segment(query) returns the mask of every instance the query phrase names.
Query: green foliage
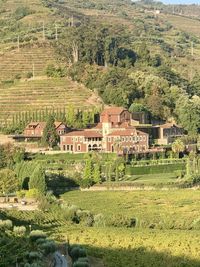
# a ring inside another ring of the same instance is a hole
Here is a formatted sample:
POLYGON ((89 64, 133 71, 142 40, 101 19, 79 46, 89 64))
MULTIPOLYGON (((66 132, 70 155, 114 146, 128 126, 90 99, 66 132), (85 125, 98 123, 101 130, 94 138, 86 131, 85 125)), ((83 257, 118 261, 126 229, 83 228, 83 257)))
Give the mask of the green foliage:
POLYGON ((24 236, 26 232, 26 227, 24 226, 14 226, 13 231, 16 235, 20 236, 24 236))
POLYGON ((30 189, 36 189, 42 194, 44 194, 46 191, 46 183, 45 179, 46 177, 44 168, 40 165, 38 165, 30 177, 29 186, 30 189))
POLYGON ((12 229, 12 227, 13 225, 11 220, 0 220, 0 229, 3 231, 7 230, 12 229))
POLYGON ((61 68, 62 67, 57 67, 52 64, 51 64, 47 66, 46 71, 46 75, 49 77, 59 78, 64 77, 66 76, 66 72, 65 69, 61 68))
POLYGON ((177 170, 184 170, 185 168, 185 164, 179 164, 175 163, 177 164, 172 164, 153 166, 134 167, 128 166, 126 168, 126 174, 129 175, 141 175, 145 174, 168 173, 173 172, 177 170))
POLYGON ((0 172, 0 193, 2 194, 6 194, 16 192, 18 188, 19 183, 18 182, 15 172, 9 169, 1 169, 0 172))
POLYGON ((190 99, 188 95, 184 95, 180 96, 176 103, 176 113, 178 116, 179 121, 182 126, 192 135, 197 134, 199 130, 200 126, 200 99, 198 96, 194 96, 191 98, 190 99))
POLYGON ((50 115, 47 121, 44 131, 42 139, 42 142, 45 144, 47 144, 52 148, 56 146, 59 140, 59 137, 56 131, 55 124, 54 125, 55 121, 54 116, 50 115))
POLYGON ((19 20, 23 18, 28 15, 33 13, 33 11, 31 11, 29 7, 23 6, 21 6, 17 8, 14 13, 14 18, 17 20, 19 20))
POLYGON ((101 173, 99 164, 96 164, 94 167, 93 176, 93 180, 95 184, 97 184, 101 183, 101 173))
POLYGON ((46 238, 46 234, 41 230, 34 230, 30 232, 30 237, 31 241, 35 242, 37 240, 43 238, 41 239, 45 239, 46 238))

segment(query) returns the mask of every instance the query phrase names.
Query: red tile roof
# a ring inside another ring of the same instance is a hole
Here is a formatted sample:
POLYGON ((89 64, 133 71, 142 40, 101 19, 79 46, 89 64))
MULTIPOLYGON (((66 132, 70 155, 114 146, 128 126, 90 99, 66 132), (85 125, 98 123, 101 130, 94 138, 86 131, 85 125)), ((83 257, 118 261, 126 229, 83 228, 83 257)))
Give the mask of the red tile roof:
POLYGON ((101 138, 103 137, 102 134, 101 134, 96 131, 88 130, 84 130, 82 131, 76 131, 70 132, 64 135, 65 136, 73 136, 71 137, 78 136, 86 137, 97 138, 97 137, 101 138))
POLYGON ((165 123, 165 124, 158 126, 161 128, 166 128, 166 129, 174 127, 183 128, 181 126, 177 125, 174 123, 165 123))
POLYGON ((137 132, 135 128, 131 128, 133 129, 119 130, 114 131, 111 133, 107 135, 109 136, 131 136, 136 134, 137 132))
POLYGON ((138 134, 143 135, 148 135, 148 134, 137 130, 134 128, 130 128, 132 127, 128 128, 124 130, 116 130, 109 134, 107 135, 110 136, 130 136, 138 134))
POLYGON ((101 115, 107 115, 105 114, 112 115, 120 115, 123 111, 128 110, 122 107, 109 107, 111 108, 106 108, 106 109, 102 111, 101 115))

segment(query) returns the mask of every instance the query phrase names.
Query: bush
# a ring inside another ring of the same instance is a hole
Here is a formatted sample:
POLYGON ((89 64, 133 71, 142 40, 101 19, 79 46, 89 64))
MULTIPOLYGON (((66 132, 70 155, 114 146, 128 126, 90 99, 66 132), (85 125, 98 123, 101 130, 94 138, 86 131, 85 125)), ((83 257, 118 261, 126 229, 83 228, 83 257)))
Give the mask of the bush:
POLYGON ((81 256, 79 255, 80 247, 79 246, 75 246, 71 249, 70 254, 70 255, 74 263, 76 260, 79 260, 77 259, 81 256))
POLYGON ((22 236, 25 235, 26 231, 26 227, 24 226, 18 226, 20 227, 14 226, 13 231, 16 235, 22 236))
POLYGON ((26 75, 26 78, 29 79, 33 77, 33 73, 32 72, 28 72, 26 75))
POLYGON ((30 198, 39 199, 41 195, 39 191, 37 189, 33 188, 34 189, 28 189, 30 190, 26 191, 25 197, 28 198, 30 198))
POLYGON ((45 239, 46 237, 46 235, 43 231, 39 230, 33 230, 32 232, 31 230, 30 236, 30 240, 34 242, 35 241, 38 239, 42 239, 40 238, 45 239))
POLYGON ((21 6, 19 7, 15 10, 14 17, 16 20, 19 20, 28 15, 33 13, 29 8, 24 6, 21 6))
POLYGON ((8 230, 12 229, 12 227, 13 225, 11 220, 0 220, 0 229, 5 229, 3 230, 8 229, 10 229, 8 230))
POLYGON ((42 243, 40 246, 40 247, 44 252, 44 253, 46 256, 50 254, 50 253, 54 253, 56 250, 56 245, 54 241, 51 241, 47 240, 47 241, 42 243))

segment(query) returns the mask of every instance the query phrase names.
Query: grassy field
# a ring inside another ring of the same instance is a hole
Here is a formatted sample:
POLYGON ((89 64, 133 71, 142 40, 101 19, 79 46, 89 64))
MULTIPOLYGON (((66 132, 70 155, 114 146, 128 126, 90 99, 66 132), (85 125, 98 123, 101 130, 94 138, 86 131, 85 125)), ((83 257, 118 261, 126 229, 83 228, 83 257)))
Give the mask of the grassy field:
POLYGON ((83 192, 75 191, 66 193, 63 197, 68 203, 77 205, 77 206, 91 211, 96 214, 102 213, 106 217, 126 216, 136 218, 138 228, 145 228, 174 229, 200 229, 199 206, 200 196, 199 191, 189 190, 182 190, 162 191, 156 190, 158 191, 144 191, 136 192, 138 191, 126 192, 83 192))
POLYGON ((176 184, 177 180, 176 175, 173 173, 166 173, 164 174, 152 174, 140 175, 136 175, 126 176, 125 178, 125 182, 133 182, 134 185, 145 184, 143 185, 148 185, 165 184, 176 184))

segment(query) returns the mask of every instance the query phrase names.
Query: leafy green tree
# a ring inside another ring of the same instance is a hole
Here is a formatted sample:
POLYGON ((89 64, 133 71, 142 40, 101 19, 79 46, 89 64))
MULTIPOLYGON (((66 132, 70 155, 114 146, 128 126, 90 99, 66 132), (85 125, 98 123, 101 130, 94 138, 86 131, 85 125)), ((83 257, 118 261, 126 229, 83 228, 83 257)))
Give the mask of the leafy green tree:
POLYGON ((200 97, 196 96, 194 96, 191 98, 190 99, 188 95, 183 95, 177 100, 176 105, 176 109, 175 111, 178 117, 178 120, 181 125, 187 130, 189 134, 193 135, 198 133, 200 128, 200 97))
POLYGON ((129 107, 129 111, 132 112, 148 112, 148 109, 142 104, 138 103, 134 103, 129 107))
POLYGON ((0 193, 6 194, 16 192, 18 188, 18 180, 16 176, 15 172, 9 169, 1 169, 0 172, 0 193))
POLYGON ((56 131, 55 124, 54 116, 50 115, 47 121, 44 131, 42 141, 44 144, 48 144, 51 148, 52 147, 56 146, 59 141, 59 137, 56 131))
POLYGON ((40 193, 45 194, 47 188, 46 183, 46 177, 44 168, 40 165, 38 165, 35 169, 31 176, 30 177, 29 185, 29 189, 37 189, 40 193))

